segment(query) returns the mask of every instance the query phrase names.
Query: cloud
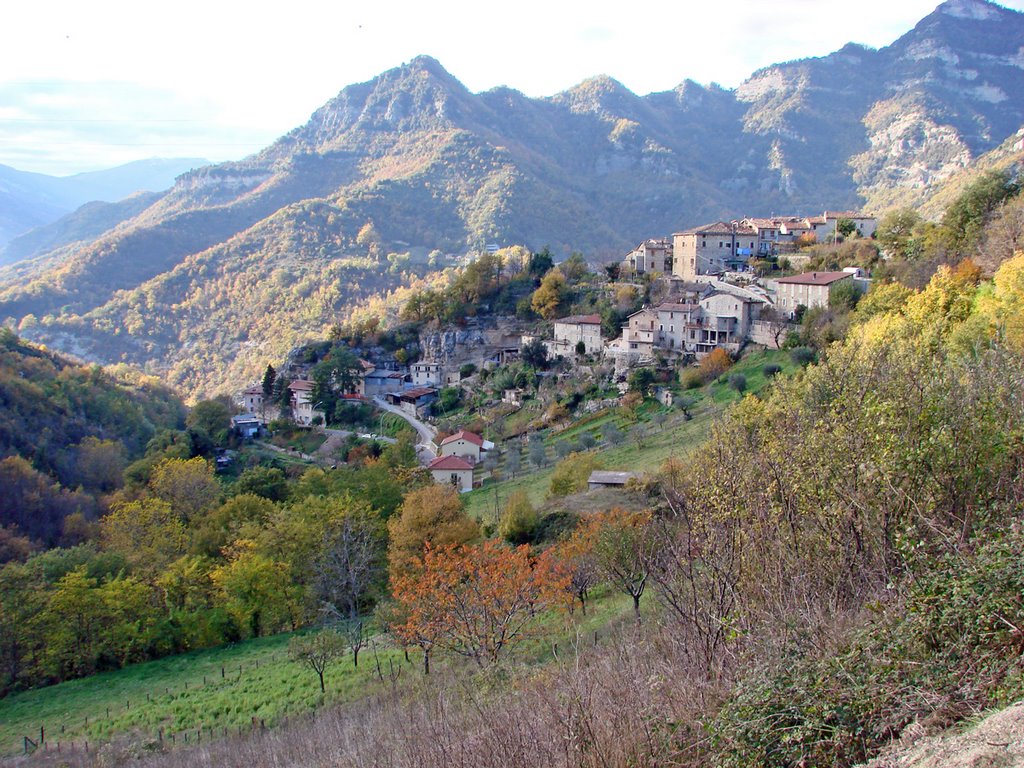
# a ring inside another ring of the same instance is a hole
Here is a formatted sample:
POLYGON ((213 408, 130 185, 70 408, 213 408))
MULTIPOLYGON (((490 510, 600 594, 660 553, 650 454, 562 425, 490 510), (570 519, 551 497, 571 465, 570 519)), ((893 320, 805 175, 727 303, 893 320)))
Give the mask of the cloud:
POLYGON ((244 125, 216 121, 217 106, 199 98, 189 98, 170 90, 123 82, 48 82, 0 83, 0 162, 25 170, 61 174, 108 167, 146 157, 194 156, 217 160, 239 157, 255 151, 276 138, 275 134, 244 125))

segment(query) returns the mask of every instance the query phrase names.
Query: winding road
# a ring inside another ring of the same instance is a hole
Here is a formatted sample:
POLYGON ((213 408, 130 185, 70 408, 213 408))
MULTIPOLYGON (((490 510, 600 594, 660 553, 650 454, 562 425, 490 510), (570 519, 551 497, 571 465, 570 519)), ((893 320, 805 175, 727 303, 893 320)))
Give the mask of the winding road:
POLYGON ((408 422, 416 431, 419 438, 416 448, 417 454, 422 464, 426 465, 436 457, 433 442, 438 431, 432 426, 411 416, 400 408, 389 404, 378 396, 373 396, 373 402, 380 409, 396 415, 408 422))

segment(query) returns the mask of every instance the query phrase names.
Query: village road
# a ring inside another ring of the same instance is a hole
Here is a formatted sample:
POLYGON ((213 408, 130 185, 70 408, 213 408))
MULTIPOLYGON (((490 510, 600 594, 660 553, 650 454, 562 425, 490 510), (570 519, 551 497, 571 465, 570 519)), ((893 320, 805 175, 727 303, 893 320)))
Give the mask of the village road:
POLYGON ((400 408, 391 405, 377 395, 373 399, 375 405, 382 410, 395 414, 407 421, 416 431, 419 437, 419 441, 416 447, 417 453, 422 464, 426 465, 436 457, 433 442, 437 433, 436 428, 411 416, 400 408))

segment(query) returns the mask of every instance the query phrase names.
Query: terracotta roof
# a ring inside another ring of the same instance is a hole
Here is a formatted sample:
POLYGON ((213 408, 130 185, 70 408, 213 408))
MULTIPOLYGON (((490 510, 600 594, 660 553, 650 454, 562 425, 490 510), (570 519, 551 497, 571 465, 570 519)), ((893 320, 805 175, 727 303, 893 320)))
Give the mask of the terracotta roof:
POLYGON ((601 319, 600 315, 594 314, 590 315, 582 315, 572 316, 556 319, 554 323, 571 324, 575 324, 579 325, 583 324, 592 325, 601 325, 601 319))
POLYGON ((663 302, 655 307, 656 310, 661 311, 690 311, 698 307, 699 305, 684 303, 679 303, 663 302))
POLYGON ((295 391, 311 391, 315 388, 312 382, 305 380, 297 380, 292 382, 288 386, 289 389, 295 391))
POLYGON ((445 456, 436 458, 429 463, 427 468, 430 470, 472 470, 473 466, 463 459, 456 456, 445 456))
POLYGON ((777 283, 808 285, 828 285, 846 277, 850 277, 853 273, 841 271, 837 272, 817 272, 805 273, 789 277, 779 278, 777 283))
POLYGON ((732 234, 732 225, 722 221, 700 226, 692 229, 686 230, 680 234, 732 234))
POLYGON ((451 442, 457 441, 461 439, 474 444, 480 447, 483 445, 483 438, 477 434, 463 430, 459 430, 459 431, 445 438, 441 442, 442 446, 451 442))
POLYGON ((402 397, 411 397, 415 399, 430 394, 435 394, 437 390, 430 387, 418 387, 406 390, 401 393, 402 397))
POLYGON ((756 229, 740 222, 728 223, 722 221, 704 225, 685 231, 679 234, 719 235, 731 235, 735 234, 744 236, 751 235, 756 235, 756 229))
POLYGON ((263 395, 263 390, 261 386, 253 386, 244 390, 242 394, 245 395, 263 395))

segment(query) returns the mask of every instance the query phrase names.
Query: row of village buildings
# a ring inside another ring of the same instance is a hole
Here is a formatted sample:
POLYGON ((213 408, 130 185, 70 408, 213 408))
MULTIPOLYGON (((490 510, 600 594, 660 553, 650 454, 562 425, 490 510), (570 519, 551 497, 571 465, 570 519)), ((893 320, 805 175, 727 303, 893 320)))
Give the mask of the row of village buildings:
MULTIPOLYGON (((673 235, 672 239, 647 239, 626 255, 622 265, 628 273, 655 273, 668 282, 667 300, 629 315, 617 338, 605 339, 600 315, 569 316, 554 320, 551 338, 541 339, 550 356, 573 359, 578 355, 603 355, 614 360, 619 369, 653 362, 656 353, 669 357, 699 359, 719 347, 735 353, 748 341, 771 347, 780 342, 774 322, 792 316, 800 308, 826 306, 834 289, 847 283, 866 291, 867 281, 856 267, 833 272, 810 272, 772 280, 752 280, 749 261, 792 251, 799 241, 831 239, 841 218, 852 220, 859 236, 870 237, 878 226, 875 217, 857 213, 826 211, 821 217, 750 218, 709 224, 673 235), (773 324, 761 319, 766 308, 774 309, 773 324)), ((380 398, 415 418, 425 416, 437 400, 440 387, 459 383, 460 371, 437 360, 421 360, 405 368, 393 364, 379 366, 362 359, 360 377, 347 396, 356 399, 380 398)), ((439 443, 436 458, 427 466, 439 482, 451 482, 464 490, 471 488, 473 468, 486 444, 480 436, 461 431, 439 443)), ((298 369, 289 385, 292 420, 304 426, 324 421, 325 416, 313 400, 313 385, 298 369)), ((243 435, 257 433, 265 413, 262 387, 254 386, 242 392, 241 403, 247 413, 236 418, 236 426, 243 435)), ((519 348, 488 350, 481 364, 494 367, 518 357, 519 348)), ((502 399, 517 405, 518 392, 510 389, 502 399)), ((535 337, 523 336, 523 344, 535 337)))

